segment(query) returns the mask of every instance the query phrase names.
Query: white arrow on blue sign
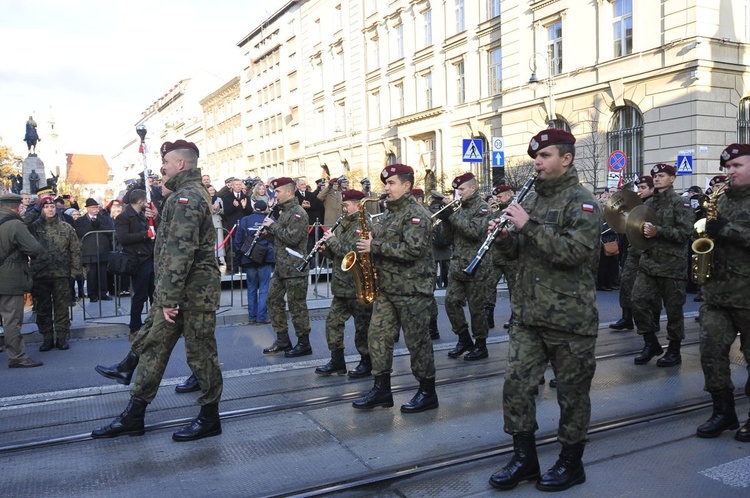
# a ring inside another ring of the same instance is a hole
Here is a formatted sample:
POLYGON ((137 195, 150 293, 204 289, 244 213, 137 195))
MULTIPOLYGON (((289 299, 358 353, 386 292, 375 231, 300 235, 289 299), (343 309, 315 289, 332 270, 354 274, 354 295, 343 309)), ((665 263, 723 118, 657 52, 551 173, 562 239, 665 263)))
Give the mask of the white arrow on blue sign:
POLYGON ((483 162, 483 143, 482 139, 476 139, 463 139, 462 150, 462 158, 463 162, 483 162))
POLYGON ((504 156, 504 151, 496 151, 492 153, 492 166, 495 167, 504 167, 505 163, 504 156))

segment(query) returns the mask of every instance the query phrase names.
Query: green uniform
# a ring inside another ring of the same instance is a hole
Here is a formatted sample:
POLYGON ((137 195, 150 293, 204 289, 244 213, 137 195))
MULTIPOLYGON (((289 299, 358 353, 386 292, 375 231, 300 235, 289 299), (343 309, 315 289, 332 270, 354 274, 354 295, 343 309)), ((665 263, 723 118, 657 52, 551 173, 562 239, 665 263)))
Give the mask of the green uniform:
MULTIPOLYGON (((362 231, 358 212, 346 216, 337 230, 336 236, 326 240, 326 249, 323 254, 332 259, 333 265, 333 275, 331 285, 333 296, 329 313, 326 320, 326 335, 329 351, 344 349, 344 336, 345 324, 349 317, 354 317, 355 333, 355 345, 359 353, 364 356, 369 355, 367 340, 367 335, 372 313, 372 305, 366 306, 361 305, 358 301, 355 287, 351 272, 346 272, 341 269, 341 265, 343 258, 348 252, 356 250, 356 243, 361 237, 362 231)), ((372 234, 369 220, 369 214, 366 214, 368 229, 372 234)))
POLYGON ((215 315, 220 300, 220 274, 214 255, 216 231, 213 225, 211 200, 201 181, 200 169, 194 168, 178 172, 164 185, 173 192, 164 202, 156 238, 155 251, 156 284, 153 319, 148 331, 141 338, 139 367, 131 394, 150 403, 155 397, 173 348, 180 336, 184 337, 188 365, 197 379, 202 391, 197 401, 200 405, 218 403, 221 397, 223 385, 215 337, 215 315), (163 312, 164 307, 180 307, 174 324, 166 322, 163 312))
MULTIPOLYGON (((701 362, 705 379, 705 389, 712 394, 733 393, 734 387, 731 378, 729 351, 739 332, 741 348, 746 364, 750 366, 750 185, 731 187, 718 200, 718 217, 729 221, 719 232, 714 242, 713 266, 710 278, 701 288, 705 302, 700 309, 701 337, 701 362)), ((750 375, 745 383, 745 394, 750 398, 750 375)))
POLYGON ((639 334, 656 333, 653 315, 661 309, 662 299, 667 315, 667 338, 671 341, 680 341, 684 339, 684 327, 683 306, 685 302, 685 289, 688 261, 688 242, 693 229, 694 213, 690 205, 670 187, 656 192, 644 203, 654 211, 656 218, 654 224, 657 228, 654 245, 642 253, 639 260, 638 271, 631 295, 633 318, 639 334))
POLYGON ((535 403, 539 380, 550 361, 556 373, 558 401, 561 412, 557 436, 563 444, 572 445, 586 440, 591 410, 589 392, 596 365, 594 352, 598 325, 598 314, 595 285, 600 247, 600 234, 603 217, 599 206, 591 193, 580 184, 575 168, 572 164, 562 176, 551 180, 536 182, 536 196, 524 205, 531 218, 521 229, 497 243, 503 257, 517 261, 517 277, 511 304, 516 323, 511 328, 509 334, 508 362, 503 394, 504 430, 511 435, 537 430, 535 403))
POLYGON ((308 336, 311 329, 306 301, 308 284, 307 275, 295 269, 302 260, 286 252, 288 247, 305 257, 308 232, 308 216, 295 196, 279 205, 280 214, 278 220, 268 228, 268 232, 273 238, 276 264, 267 295, 267 307, 273 329, 284 343, 288 343, 288 323, 285 308, 284 296, 286 296, 293 325, 298 338, 308 336))
MULTIPOLYGON (((491 256, 492 264, 489 269, 489 274, 487 280, 487 299, 486 306, 494 309, 496 303, 498 298, 497 285, 504 274, 508 289, 509 300, 511 299, 513 286, 516 276, 516 265, 515 261, 506 259, 500 251, 497 244, 493 244, 490 254, 491 256)), ((509 203, 500 204, 498 214, 509 205, 509 203)))
POLYGON ((475 339, 486 339, 488 335, 487 316, 484 311, 486 300, 486 283, 491 265, 490 261, 482 261, 473 276, 466 275, 463 271, 471 262, 486 238, 489 219, 489 208, 478 191, 461 200, 461 208, 454 211, 446 222, 450 224, 453 232, 454 248, 448 275, 448 287, 445 298, 445 307, 453 332, 457 335, 468 331, 469 327, 463 311, 463 305, 467 300, 471 323, 471 331, 475 339))
POLYGON ((371 254, 378 277, 379 295, 374 304, 368 336, 368 345, 372 361, 373 375, 391 374, 392 367, 394 337, 402 328, 406 345, 410 353, 412 372, 418 380, 435 378, 435 367, 432 345, 428 330, 429 310, 433 297, 435 269, 432 253, 432 224, 430 213, 408 192, 396 201, 389 201, 381 222, 375 231, 371 245, 371 254))

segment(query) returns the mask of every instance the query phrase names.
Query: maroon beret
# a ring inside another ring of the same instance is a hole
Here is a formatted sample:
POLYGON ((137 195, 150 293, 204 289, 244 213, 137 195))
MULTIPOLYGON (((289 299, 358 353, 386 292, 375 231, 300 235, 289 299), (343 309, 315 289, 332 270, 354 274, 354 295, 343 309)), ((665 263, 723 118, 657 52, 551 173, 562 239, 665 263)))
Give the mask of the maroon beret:
POLYGON ((358 201, 366 197, 364 193, 360 191, 352 189, 349 189, 342 193, 342 201, 358 201))
POLYGON ((733 143, 726 148, 722 153, 720 159, 720 167, 724 169, 726 162, 738 157, 750 155, 750 144, 743 144, 733 143))
POLYGON ((653 188, 653 178, 652 176, 646 175, 647 176, 643 176, 638 179, 637 184, 644 183, 645 183, 651 188, 653 188))
POLYGON ((385 167, 382 171, 380 177, 382 182, 385 183, 387 179, 393 176, 401 174, 413 174, 414 172, 412 168, 406 165, 402 164, 393 164, 385 167))
POLYGON ((550 128, 541 131, 531 139, 527 152, 530 157, 535 158, 538 151, 551 145, 564 144, 574 144, 576 141, 575 137, 569 132, 556 128, 550 128))
POLYGON ((475 176, 470 172, 469 172, 458 176, 453 179, 452 184, 453 189, 457 189, 458 187, 464 183, 473 179, 475 179, 475 176))
POLYGON ((714 186, 718 183, 723 183, 727 181, 727 176, 723 175, 717 175, 712 178, 709 182, 709 187, 713 187, 714 186))
POLYGON ((651 171, 651 175, 654 176, 659 173, 664 172, 671 176, 676 176, 676 168, 672 165, 667 164, 663 163, 658 163, 652 167, 651 171))
POLYGON ((39 205, 42 206, 50 204, 55 204, 54 198, 51 196, 44 196, 39 199, 39 205))
POLYGON ((513 189, 508 185, 498 185, 498 186, 494 188, 492 192, 494 196, 495 195, 498 195, 505 192, 511 191, 513 189))
POLYGON ((273 189, 290 184, 295 185, 295 180, 289 177, 281 177, 275 179, 271 181, 271 188, 273 189))
POLYGON ((184 140, 180 139, 172 143, 168 141, 162 144, 160 150, 162 158, 171 151, 181 149, 190 149, 194 151, 199 158, 199 150, 197 146, 192 142, 188 142, 184 140))
POLYGON ((411 192, 414 197, 423 197, 423 199, 425 195, 423 189, 416 188, 411 190, 411 192))

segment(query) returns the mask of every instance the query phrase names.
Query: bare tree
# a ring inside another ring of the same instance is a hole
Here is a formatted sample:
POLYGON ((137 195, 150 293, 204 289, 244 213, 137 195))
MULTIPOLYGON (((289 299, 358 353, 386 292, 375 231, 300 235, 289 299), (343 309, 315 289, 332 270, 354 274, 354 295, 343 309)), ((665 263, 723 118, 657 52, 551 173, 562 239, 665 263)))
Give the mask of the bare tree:
POLYGON ((518 192, 528 179, 534 173, 534 163, 532 159, 524 156, 513 156, 515 157, 506 158, 506 165, 504 171, 505 184, 506 184, 512 188, 514 192, 518 192))
POLYGON ((601 114, 596 107, 581 114, 581 118, 573 131, 577 139, 575 164, 581 181, 586 184, 595 192, 607 183, 601 184, 607 177, 609 152, 606 132, 601 131, 601 114))

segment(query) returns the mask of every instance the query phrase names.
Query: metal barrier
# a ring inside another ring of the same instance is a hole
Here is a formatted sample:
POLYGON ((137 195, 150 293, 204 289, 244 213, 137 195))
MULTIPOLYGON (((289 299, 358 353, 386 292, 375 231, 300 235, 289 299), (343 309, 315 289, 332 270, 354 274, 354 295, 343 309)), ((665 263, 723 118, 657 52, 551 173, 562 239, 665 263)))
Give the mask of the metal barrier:
MULTIPOLYGON (((116 246, 116 236, 114 230, 99 230, 86 233, 81 239, 81 245, 89 237, 94 237, 96 245, 96 275, 97 281, 101 283, 102 260, 101 262, 100 251, 105 240, 110 252, 114 250, 116 246), (111 242, 104 237, 111 236, 111 242)), ((81 305, 83 312, 83 320, 119 317, 128 314, 129 316, 129 310, 121 312, 120 305, 119 279, 115 279, 115 296, 112 296, 114 309, 114 314, 105 314, 103 302, 100 298, 97 303, 99 312, 98 316, 90 315, 87 309, 86 302, 87 296, 81 300, 81 305)), ((87 295, 90 284, 86 274, 84 274, 85 286, 87 295)), ((83 252, 81 252, 81 257, 82 267, 85 273, 88 265, 83 263, 83 252)), ((103 289, 99 289, 100 295, 103 289)), ((103 290, 108 292, 108 289, 103 290)))

